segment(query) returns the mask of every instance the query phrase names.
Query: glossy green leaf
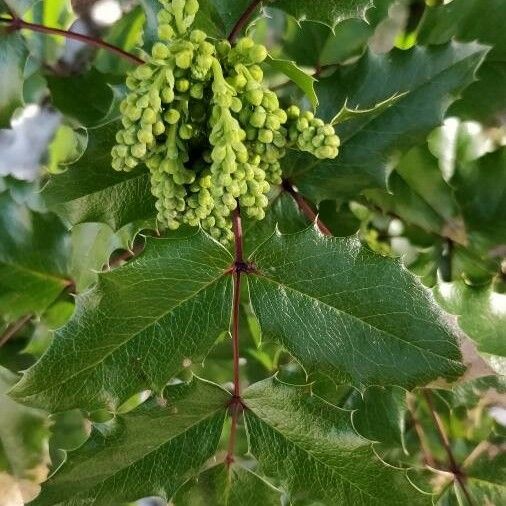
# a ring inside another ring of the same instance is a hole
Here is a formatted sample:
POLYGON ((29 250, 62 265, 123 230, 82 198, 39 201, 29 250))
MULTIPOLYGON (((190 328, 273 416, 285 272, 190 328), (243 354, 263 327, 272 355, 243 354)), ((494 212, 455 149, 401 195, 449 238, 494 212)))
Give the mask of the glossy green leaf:
POLYGON ((455 37, 462 41, 478 41, 491 46, 491 50, 484 63, 478 73, 478 81, 472 84, 462 95, 462 99, 457 101, 450 109, 450 113, 469 119, 488 121, 497 120, 506 109, 506 94, 505 87, 496 85, 504 81, 506 73, 506 35, 502 21, 506 4, 505 0, 490 0, 485 3, 479 0, 454 0, 447 4, 427 8, 419 28, 418 39, 422 44, 438 44, 446 42, 455 37))
POLYGON ((281 9, 291 15, 299 21, 307 20, 319 22, 333 28, 340 22, 352 18, 364 18, 367 9, 373 5, 372 0, 319 0, 317 3, 312 0, 278 0, 272 5, 276 8, 281 9))
POLYGON ((114 96, 111 88, 108 83, 107 76, 93 68, 84 74, 63 77, 48 75, 46 78, 51 95, 52 103, 57 109, 65 115, 75 119, 81 123, 81 125, 88 127, 99 124, 107 115, 111 108, 114 96))
POLYGON ((112 122, 105 125, 88 130, 88 146, 83 156, 64 173, 52 176, 45 188, 43 194, 48 205, 54 211, 70 226, 85 222, 99 222, 107 224, 116 230, 133 221, 152 218, 156 213, 147 170, 140 169, 127 173, 114 171, 111 167, 111 157, 110 152, 115 143, 115 135, 120 126, 119 122, 112 122))
POLYGON ((169 500, 183 483, 198 472, 200 468, 216 450, 223 427, 229 395, 215 385, 194 378, 191 383, 166 387, 163 399, 149 401, 130 413, 116 416, 108 430, 102 430, 98 427, 94 428, 89 440, 79 449, 68 454, 67 461, 44 486, 41 494, 32 504, 36 506, 92 504, 96 506, 108 506, 136 500, 149 496, 161 496, 169 500))
POLYGON ((283 55, 301 65, 317 68, 321 66, 344 62, 351 57, 358 55, 364 50, 368 39, 373 31, 372 27, 363 20, 355 19, 348 19, 335 26, 334 30, 320 23, 306 22, 297 23, 288 18, 288 25, 282 47, 283 55))
POLYGON ((131 249, 132 240, 144 224, 134 225, 136 224, 127 225, 115 233, 108 225, 101 223, 85 223, 74 226, 71 233, 71 264, 70 269, 79 294, 98 279, 98 272, 102 270, 107 264, 112 253, 116 250, 122 249, 126 250, 131 249))
MULTIPOLYGON (((506 454, 497 448, 491 447, 491 455, 484 454, 463 469, 466 474, 466 490, 475 504, 492 505, 496 505, 503 504, 506 500, 506 492, 504 484, 506 481, 506 454)), ((455 483, 449 482, 446 489, 439 499, 438 505, 443 506, 459 506, 468 502, 459 485, 455 483)))
POLYGON ((338 504, 382 505, 431 504, 430 497, 421 494, 409 483, 402 470, 387 466, 373 453, 370 442, 357 434, 352 426, 350 412, 332 406, 315 395, 310 395, 308 387, 292 387, 273 379, 268 379, 250 386, 243 395, 247 408, 245 415, 250 451, 259 462, 261 473, 276 479, 294 502, 302 501, 331 506, 338 504))
POLYGON ((391 97, 402 95, 389 107, 365 121, 359 121, 354 131, 346 130, 346 137, 337 160, 316 160, 305 154, 292 154, 284 160, 283 165, 301 192, 315 201, 353 196, 367 188, 385 187, 388 175, 395 160, 399 155, 424 140, 427 133, 441 122, 445 110, 460 91, 474 79, 474 74, 486 52, 485 48, 476 44, 451 44, 429 48, 417 47, 406 51, 394 50, 385 56, 367 53, 355 64, 338 69, 333 75, 320 81, 317 85, 317 93, 320 103, 319 114, 329 120, 346 104, 348 108, 369 109, 391 97))
POLYGON ((299 68, 293 61, 276 59, 269 57, 267 61, 268 65, 278 72, 283 73, 302 90, 309 100, 314 110, 318 105, 318 99, 314 90, 314 86, 316 79, 299 68))
POLYGON ((4 128, 9 127, 12 114, 17 108, 23 104, 23 74, 27 56, 27 52, 22 36, 16 33, 6 34, 0 25, 0 68, 2 69, 0 73, 0 128, 4 128))
POLYGON ((252 471, 237 464, 233 464, 227 469, 226 465, 222 464, 213 467, 188 482, 178 493, 173 501, 176 506, 233 506, 237 505, 246 506, 281 506, 280 492, 252 471))
POLYGON ((428 232, 448 237, 461 244, 465 244, 467 240, 466 232, 459 208, 455 200, 452 187, 444 180, 436 158, 429 151, 425 144, 412 149, 400 160, 399 164, 391 175, 388 182, 389 191, 376 189, 364 191, 365 196, 383 210, 398 216, 407 222, 418 226, 428 232))
MULTIPOLYGON (((406 391, 398 387, 390 387, 386 388, 378 387, 369 387, 360 398, 355 401, 352 405, 356 410, 353 414, 353 426, 359 434, 372 441, 382 443, 388 446, 399 447, 404 447, 405 416, 407 411, 406 400, 406 391)), ((355 394, 357 398, 360 394, 355 394)))
POLYGON ((148 239, 143 253, 122 267, 100 275, 98 285, 78 298, 74 318, 57 333, 52 345, 40 361, 27 371, 12 393, 17 398, 33 405, 47 406, 50 412, 78 407, 93 409, 106 407, 114 409, 136 392, 147 389, 160 392, 169 379, 194 361, 202 360, 220 335, 228 331, 231 308, 231 278, 226 272, 232 261, 227 250, 201 232, 185 239, 148 239), (63 359, 66 367, 59 367, 63 359))
POLYGON ((31 211, 26 207, 13 201, 6 191, 0 195, 0 314, 9 321, 31 313, 40 313, 46 309, 70 283, 67 277, 69 246, 68 236, 63 226, 56 216, 49 214, 41 214, 31 211))
POLYGON ((472 287, 460 280, 453 283, 441 283, 434 289, 438 302, 449 312, 458 315, 459 325, 477 344, 481 351, 497 355, 506 356, 506 294, 496 293, 491 286, 479 287, 472 287))
POLYGON ((449 325, 445 314, 438 309, 429 291, 397 261, 382 257, 361 246, 358 238, 330 238, 320 235, 313 228, 291 235, 275 235, 255 251, 251 259, 259 273, 248 278, 251 302, 265 338, 279 341, 298 359, 308 373, 315 371, 327 373, 339 383, 350 382, 358 386, 371 385, 398 385, 408 387, 424 384, 439 377, 454 380, 464 371, 454 329, 449 325))

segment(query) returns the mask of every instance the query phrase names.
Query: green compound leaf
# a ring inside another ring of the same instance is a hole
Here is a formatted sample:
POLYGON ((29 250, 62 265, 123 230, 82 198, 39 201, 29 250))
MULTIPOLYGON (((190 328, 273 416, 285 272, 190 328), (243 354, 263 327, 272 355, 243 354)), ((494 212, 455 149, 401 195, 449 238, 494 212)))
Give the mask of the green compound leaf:
POLYGON ((314 85, 317 81, 316 79, 299 68, 293 61, 276 59, 269 57, 267 60, 267 64, 277 71, 284 74, 298 86, 305 94, 309 100, 314 110, 318 105, 318 99, 314 89, 314 85))
POLYGON ((313 228, 293 235, 275 235, 258 248, 250 258, 259 273, 248 278, 252 306, 259 320, 264 337, 279 341, 301 363, 308 373, 315 371, 324 372, 340 383, 350 382, 360 387, 370 385, 397 385, 409 388, 427 383, 439 377, 455 380, 464 371, 454 329, 447 322, 446 316, 436 305, 430 292, 397 261, 379 256, 362 246, 357 238, 330 238, 320 235, 313 228))
POLYGON ((101 222, 107 224, 116 230, 127 224, 137 220, 149 219, 155 216, 154 199, 151 194, 148 170, 138 170, 127 173, 114 171, 111 167, 111 149, 115 144, 115 136, 120 127, 120 122, 112 122, 105 125, 88 130, 88 146, 82 157, 65 172, 51 177, 43 192, 44 197, 49 207, 53 210, 70 226, 85 222, 101 222))
POLYGON ((23 104, 23 73, 28 53, 25 46, 23 39, 20 34, 6 34, 0 26, 0 68, 2 69, 0 73, 0 128, 4 128, 9 127, 12 114, 16 109, 23 104))
POLYGON ((293 501, 315 502, 327 506, 333 506, 338 504, 383 505, 395 506, 431 504, 430 497, 419 493, 409 482, 401 470, 392 468, 382 463, 372 450, 371 442, 358 435, 352 427, 350 412, 334 407, 315 395, 310 395, 308 387, 292 387, 270 378, 249 387, 244 393, 244 401, 247 407, 244 413, 251 452, 259 462, 262 473, 277 480, 293 501))
POLYGON ((291 175, 291 179, 306 196, 315 201, 353 196, 367 188, 386 187, 386 182, 393 160, 413 146, 423 141, 430 130, 441 123, 445 110, 463 88, 473 81, 475 72, 486 52, 486 48, 475 43, 465 44, 450 43, 445 45, 427 48, 417 47, 407 51, 395 50, 385 55, 378 55, 368 52, 355 64, 338 69, 333 75, 320 81, 316 87, 320 105, 318 114, 329 120, 345 105, 350 109, 370 109, 392 97, 397 97, 391 105, 368 117, 369 121, 357 120, 355 129, 346 128, 346 121, 336 129, 339 134, 346 133, 339 156, 334 160, 319 161, 304 154, 292 154, 284 159, 283 166, 291 175))
POLYGON ((361 18, 365 19, 366 10, 374 5, 372 0, 319 0, 316 2, 312 0, 277 0, 273 3, 273 7, 281 9, 294 17, 299 21, 314 21, 319 22, 333 28, 340 22, 352 18, 361 18))
POLYGON ((144 253, 124 266, 100 275, 98 286, 78 297, 75 315, 67 325, 57 332, 51 347, 35 365, 27 371, 12 393, 15 398, 34 405, 47 407, 51 412, 79 407, 88 409, 107 408, 114 409, 136 392, 147 389, 160 392, 169 379, 196 360, 202 360, 219 336, 228 331, 230 319, 232 294, 231 277, 226 272, 232 261, 228 252, 201 231, 190 237, 182 239, 148 239, 144 253))
POLYGON ((213 467, 191 480, 179 491, 174 500, 175 506, 234 506, 238 505, 245 506, 281 506, 280 492, 252 471, 237 464, 232 464, 228 470, 225 464, 213 467))
POLYGON ((108 506, 156 495, 169 500, 183 483, 199 471, 200 467, 214 454, 220 438, 226 414, 226 406, 230 396, 216 385, 195 378, 188 384, 183 383, 165 388, 164 399, 149 401, 127 415, 118 415, 112 422, 113 426, 110 431, 94 429, 89 440, 79 449, 69 453, 66 463, 44 486, 41 494, 32 504, 36 506, 92 504, 96 506, 108 506))
POLYGON ((460 280, 453 283, 446 283, 440 282, 434 289, 437 301, 450 313, 458 315, 459 325, 477 344, 480 351, 496 355, 506 356, 506 313, 504 309, 506 305, 506 294, 498 293, 493 290, 492 285, 472 287, 460 280))
POLYGON ((39 314, 47 308, 69 284, 67 277, 69 249, 68 236, 61 222, 53 214, 41 214, 34 212, 12 200, 7 191, 0 195, 0 314, 7 320, 14 320, 24 315, 34 313, 39 314))

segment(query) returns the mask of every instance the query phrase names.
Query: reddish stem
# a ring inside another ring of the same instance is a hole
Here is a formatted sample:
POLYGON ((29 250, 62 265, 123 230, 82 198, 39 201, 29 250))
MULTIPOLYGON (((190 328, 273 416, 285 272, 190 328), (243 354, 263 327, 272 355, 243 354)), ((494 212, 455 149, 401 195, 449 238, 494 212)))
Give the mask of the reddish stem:
POLYGON ((241 392, 240 387, 239 358, 239 315, 240 301, 241 279, 241 273, 245 271, 245 263, 243 257, 243 241, 242 226, 239 205, 232 214, 232 220, 234 236, 235 250, 234 266, 232 272, 234 281, 233 294, 232 323, 233 368, 233 396, 229 406, 232 418, 228 449, 225 461, 228 466, 233 462, 238 420, 239 415, 242 410, 241 392))
POLYGON ((1 18, 1 21, 7 23, 9 29, 15 31, 25 29, 40 33, 56 35, 82 42, 88 45, 103 49, 108 51, 131 63, 138 64, 144 63, 144 60, 132 54, 106 42, 101 39, 95 38, 75 32, 45 26, 45 25, 38 24, 25 21, 17 17, 10 19, 1 18))
POLYGON ((307 216, 311 222, 315 222, 320 230, 323 234, 328 236, 332 236, 332 233, 326 225, 325 225, 302 195, 296 191, 296 190, 290 182, 285 180, 283 183, 283 189, 293 197, 297 204, 301 212, 307 216))
POLYGON ((249 20, 251 16, 256 9, 263 0, 253 0, 236 23, 232 29, 230 33, 228 38, 229 42, 233 43, 237 37, 237 36, 242 30, 249 20))
POLYGON ((475 505, 466 486, 465 480, 465 476, 460 467, 457 463, 452 451, 450 443, 441 421, 435 409, 430 391, 426 389, 422 391, 430 412, 439 438, 448 458, 450 470, 454 475, 464 494, 469 505, 475 505))
POLYGON ((12 337, 26 325, 31 319, 33 315, 26 315, 15 322, 8 326, 4 333, 0 337, 0 347, 2 346, 12 337))

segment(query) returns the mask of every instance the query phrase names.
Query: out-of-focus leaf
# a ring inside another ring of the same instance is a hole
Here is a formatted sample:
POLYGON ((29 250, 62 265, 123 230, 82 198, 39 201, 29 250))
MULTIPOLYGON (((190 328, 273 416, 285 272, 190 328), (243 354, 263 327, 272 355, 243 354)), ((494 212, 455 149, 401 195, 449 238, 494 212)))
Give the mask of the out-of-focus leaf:
POLYGON ((27 502, 35 497, 39 489, 38 485, 45 479, 48 471, 49 457, 47 447, 49 436, 49 418, 41 411, 20 405, 8 397, 7 392, 17 381, 17 376, 6 369, 0 366, 0 410, 1 416, 0 435, 0 503, 9 506, 9 502, 1 502, 11 497, 17 496, 27 502))
POLYGON ((5 128, 9 126, 12 114, 17 108, 23 104, 23 74, 27 56, 27 51, 23 40, 20 34, 13 33, 7 34, 1 25, 0 27, 0 66, 1 70, 0 75, 0 128, 5 128))
POLYGON ((440 283, 435 289, 436 299, 446 310, 454 314, 458 315, 460 327, 478 344, 478 348, 484 352, 496 355, 506 356, 506 295, 493 291, 492 286, 478 287, 470 287, 462 281, 457 281, 453 283, 440 283))
POLYGON ((213 467, 191 480, 181 488, 174 499, 174 504, 178 506, 231 506, 235 505, 250 506, 281 506, 281 492, 253 472, 237 464, 233 464, 228 469, 226 465, 221 464, 213 467))
POLYGON ((319 114, 329 120, 346 104, 348 108, 368 109, 396 95, 403 95, 390 106, 367 121, 360 121, 354 133, 349 131, 336 160, 317 160, 306 154, 292 153, 283 160, 283 167, 302 193, 315 201, 351 197, 367 188, 385 187, 388 175, 398 156, 424 140, 428 132, 440 123, 445 110, 459 92, 474 79, 474 73, 486 52, 485 48, 476 44, 452 44, 427 48, 417 47, 407 51, 395 50, 385 56, 367 53, 355 64, 338 69, 333 75, 320 81, 317 85, 317 93, 320 103, 319 114))
POLYGON ((8 320, 13 320, 27 314, 35 313, 41 314, 71 282, 67 279, 69 246, 68 236, 60 221, 53 214, 38 214, 13 201, 5 191, 0 197, 0 314, 8 320))

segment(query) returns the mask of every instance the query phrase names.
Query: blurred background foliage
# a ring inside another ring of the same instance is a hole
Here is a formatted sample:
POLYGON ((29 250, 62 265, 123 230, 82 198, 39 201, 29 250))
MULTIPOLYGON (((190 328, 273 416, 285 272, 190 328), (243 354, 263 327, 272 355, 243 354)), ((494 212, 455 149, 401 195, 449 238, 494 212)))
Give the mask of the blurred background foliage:
MULTIPOLYGON (((344 141, 366 125, 361 118, 376 118, 399 100, 386 86, 382 97, 367 89, 381 76, 374 73, 374 62, 395 60, 415 48, 434 47, 450 41, 477 41, 490 47, 473 83, 459 91, 437 126, 418 136, 407 149, 390 152, 385 162, 386 185, 361 184, 337 188, 330 199, 301 184, 301 189, 335 236, 358 235, 365 244, 382 255, 397 257, 434 292, 438 302, 459 321, 461 328, 474 342, 484 359, 471 354, 482 374, 451 389, 405 391, 398 388, 369 388, 364 395, 345 385, 334 385, 322 378, 315 391, 330 402, 353 411, 355 430, 374 441, 378 456, 395 466, 412 467, 412 481, 423 490, 435 492, 440 505, 467 504, 457 481, 447 472, 451 465, 436 426, 441 425, 477 504, 506 504, 504 434, 506 423, 504 360, 506 349, 506 41, 504 0, 376 0, 363 19, 345 19, 333 28, 316 21, 299 21, 267 1, 248 31, 252 37, 268 46, 272 57, 265 69, 270 83, 284 102, 295 101, 309 108, 320 99, 319 114, 336 120, 336 128, 344 141)), ((72 316, 75 294, 84 292, 97 280, 97 272, 118 267, 142 249, 144 234, 157 234, 152 201, 145 203, 143 212, 111 223, 101 221, 86 211, 86 198, 107 199, 107 186, 121 182, 100 180, 107 167, 107 125, 117 119, 125 74, 131 65, 111 54, 68 39, 23 31, 22 35, 0 33, 0 65, 9 78, 1 77, 0 153, 0 506, 16 506, 36 496, 38 484, 64 460, 64 450, 76 448, 86 439, 92 423, 110 423, 105 413, 66 412, 51 416, 15 403, 5 394, 21 372, 46 351, 55 331, 72 316), (97 159, 97 179, 82 191, 86 169, 97 159), (76 178, 75 188, 64 190, 68 178, 76 178)), ((0 13, 16 8, 25 20, 99 37, 139 56, 154 41, 157 0, 25 0, 0 2, 0 13)), ((304 382, 303 370, 279 345, 263 341, 256 318, 246 303, 242 306, 242 378, 246 385, 274 373, 290 383, 304 382)), ((286 192, 275 190, 266 220, 260 223, 245 223, 245 247, 249 252, 278 225, 283 232, 292 232, 310 225, 286 192)), ((185 375, 196 374, 227 386, 232 370, 229 339, 225 336, 203 363, 186 368, 185 375)), ((217 35, 230 29, 248 2, 209 2, 209 9, 220 9, 225 27, 213 22, 213 16, 201 17, 201 24, 217 35)), ((296 161, 286 157, 284 172, 297 185, 296 161)), ((150 392, 141 392, 121 409, 127 411, 145 400, 150 392)), ((243 432, 239 444, 247 447, 243 432)))

